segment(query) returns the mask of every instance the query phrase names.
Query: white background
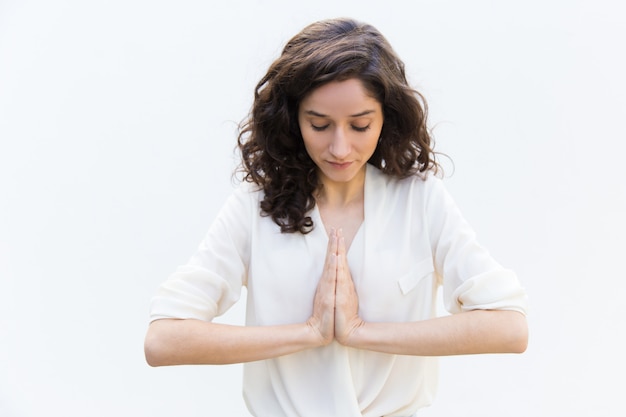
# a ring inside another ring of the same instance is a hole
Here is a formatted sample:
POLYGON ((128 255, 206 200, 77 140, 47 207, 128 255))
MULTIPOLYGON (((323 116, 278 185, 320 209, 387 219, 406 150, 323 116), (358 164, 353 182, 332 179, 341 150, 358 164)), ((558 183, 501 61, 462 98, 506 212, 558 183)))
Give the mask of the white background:
MULTIPOLYGON (((448 187, 483 242, 500 262, 516 270, 530 296, 531 341, 526 354, 443 358, 439 397, 421 416, 623 416, 624 324, 626 221, 625 115, 626 111, 625 9, 619 1, 360 1, 177 1, 0 0, 0 417, 199 416, 246 416, 240 394, 241 366, 149 368, 144 362, 142 345, 147 323, 149 302, 158 284, 192 254, 233 185, 235 127, 250 107, 253 87, 286 41, 306 24, 325 17, 350 16, 372 23, 383 32, 406 62, 410 81, 428 97, 437 149, 451 156, 456 169, 445 159, 448 187)), ((221 320, 241 323, 243 307, 238 306, 221 320)))

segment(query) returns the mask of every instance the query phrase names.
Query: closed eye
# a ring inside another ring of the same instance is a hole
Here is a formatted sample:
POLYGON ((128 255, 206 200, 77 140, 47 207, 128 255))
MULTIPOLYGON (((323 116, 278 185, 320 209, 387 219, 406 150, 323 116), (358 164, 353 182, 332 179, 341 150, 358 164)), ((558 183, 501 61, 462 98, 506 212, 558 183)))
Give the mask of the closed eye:
POLYGON ((311 128, 316 131, 323 131, 330 125, 328 124, 322 126, 320 126, 313 124, 311 124, 311 128))
MULTIPOLYGON (((315 131, 321 132, 322 131, 326 130, 329 126, 331 124, 321 125, 316 125, 312 123, 311 124, 311 128, 315 131)), ((362 126, 356 126, 352 125, 351 128, 356 131, 359 132, 365 132, 370 129, 370 125, 365 126, 361 127, 362 126)))

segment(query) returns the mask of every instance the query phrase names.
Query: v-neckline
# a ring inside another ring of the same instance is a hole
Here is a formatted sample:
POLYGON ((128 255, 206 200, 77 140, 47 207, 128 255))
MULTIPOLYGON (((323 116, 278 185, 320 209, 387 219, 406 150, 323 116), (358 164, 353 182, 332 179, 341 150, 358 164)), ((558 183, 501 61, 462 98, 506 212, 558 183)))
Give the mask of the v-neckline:
MULTIPOLYGON (((364 234, 365 224, 367 218, 368 212, 368 178, 371 174, 369 164, 366 164, 366 169, 363 190, 364 193, 363 198, 363 219, 359 225, 346 252, 347 256, 350 253, 355 241, 358 239, 362 239, 362 235, 364 234)), ((315 233, 317 229, 321 229, 316 233, 320 233, 320 236, 324 236, 325 240, 327 241, 329 237, 326 227, 322 219, 318 204, 316 203, 312 210, 311 215, 315 225, 313 233, 315 233)))
MULTIPOLYGON (((315 229, 319 229, 318 233, 322 236, 327 240, 329 239, 329 235, 320 213, 318 205, 316 204, 313 209, 312 214, 313 220, 316 225, 315 229)), ((364 219, 359 225, 345 254, 349 254, 356 240, 361 238, 362 232, 364 228, 365 218, 364 214, 364 219)))

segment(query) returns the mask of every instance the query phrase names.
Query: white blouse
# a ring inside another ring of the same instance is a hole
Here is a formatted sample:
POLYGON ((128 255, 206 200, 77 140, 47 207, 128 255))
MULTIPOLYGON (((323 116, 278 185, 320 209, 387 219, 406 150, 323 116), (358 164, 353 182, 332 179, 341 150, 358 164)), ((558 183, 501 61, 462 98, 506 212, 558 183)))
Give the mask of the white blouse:
MULTIPOLYGON (((415 176, 401 180, 391 178, 368 163, 365 182, 364 220, 349 249, 348 261, 359 299, 359 313, 363 320, 374 322, 402 322, 428 319, 435 315, 438 287, 442 287, 444 305, 450 313, 479 309, 500 309, 526 312, 526 295, 515 274, 499 265, 476 240, 475 236, 439 179, 431 175, 425 178, 415 176)), ((186 265, 180 267, 160 287, 151 304, 151 320, 166 318, 191 318, 208 321, 223 313, 239 299, 242 286, 247 286, 246 324, 256 326, 305 322, 311 315, 314 295, 323 267, 328 239, 317 208, 310 213, 316 227, 308 234, 282 234, 270 217, 261 216, 259 209, 262 193, 249 184, 242 184, 227 201, 194 255, 186 265)), ((432 402, 436 390, 438 371, 436 358, 387 354, 345 347, 333 341, 330 345, 270 359, 244 364, 244 397, 251 414, 260 417, 310 417, 331 416, 354 417, 408 416, 432 402)))

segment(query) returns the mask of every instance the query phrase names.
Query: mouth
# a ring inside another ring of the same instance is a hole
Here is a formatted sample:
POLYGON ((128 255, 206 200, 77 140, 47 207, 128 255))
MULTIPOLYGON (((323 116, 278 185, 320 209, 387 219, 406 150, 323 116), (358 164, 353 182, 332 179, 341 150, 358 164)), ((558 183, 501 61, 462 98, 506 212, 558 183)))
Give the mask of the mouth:
POLYGON ((348 168, 352 163, 353 162, 336 162, 328 161, 328 162, 333 168, 341 170, 344 169, 348 168))

